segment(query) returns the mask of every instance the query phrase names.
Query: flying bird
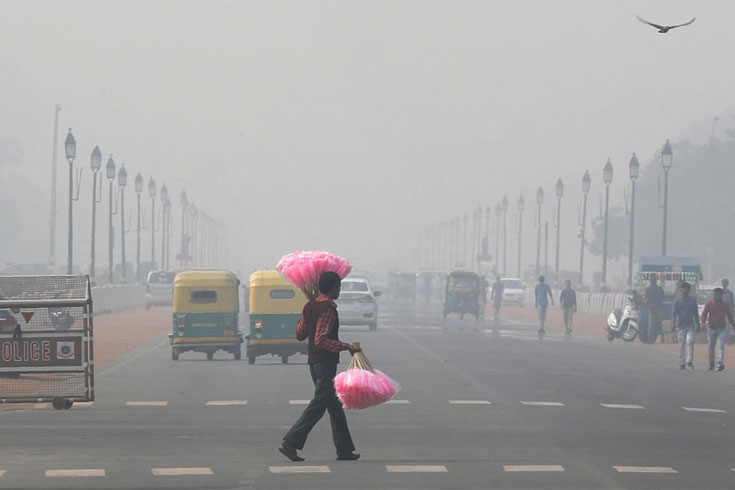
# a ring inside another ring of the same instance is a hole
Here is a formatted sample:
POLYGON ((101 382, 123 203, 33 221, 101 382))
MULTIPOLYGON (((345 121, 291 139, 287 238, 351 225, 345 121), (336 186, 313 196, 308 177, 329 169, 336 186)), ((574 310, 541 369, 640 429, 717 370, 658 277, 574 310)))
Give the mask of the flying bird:
POLYGON ((688 22, 682 24, 670 26, 666 26, 660 25, 647 21, 639 16, 636 16, 638 20, 643 23, 651 26, 657 29, 659 33, 666 33, 670 30, 679 27, 687 26, 693 23, 696 19, 696 17, 693 18, 688 22))

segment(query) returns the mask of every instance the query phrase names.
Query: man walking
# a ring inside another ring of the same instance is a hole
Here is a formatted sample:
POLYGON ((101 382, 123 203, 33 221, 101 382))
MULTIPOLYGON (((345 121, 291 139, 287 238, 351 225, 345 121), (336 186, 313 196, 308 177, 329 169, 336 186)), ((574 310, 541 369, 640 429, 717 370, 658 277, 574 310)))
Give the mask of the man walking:
POLYGON ((548 305, 548 301, 551 300, 551 304, 554 304, 551 290, 548 284, 545 283, 545 279, 543 275, 538 278, 538 283, 535 288, 535 306, 538 310, 539 324, 539 329, 538 333, 540 339, 545 335, 545 322, 548 305))
POLYGON ((563 309, 564 322, 565 326, 565 335, 570 338, 572 331, 573 316, 577 309, 576 294, 575 290, 571 288, 571 280, 565 280, 565 287, 562 291, 559 298, 560 305, 563 309))
POLYGON ((709 358, 709 371, 715 370, 715 345, 718 344, 716 369, 719 371, 724 371, 724 358, 727 326, 728 321, 730 325, 735 325, 731 309, 723 300, 723 289, 718 287, 713 290, 713 299, 706 304, 701 317, 701 325, 707 325, 709 340, 708 350, 709 358))
POLYGON ((341 351, 348 350, 352 355, 360 350, 353 345, 339 341, 339 320, 335 300, 339 297, 341 286, 340 276, 333 272, 323 272, 320 277, 318 286, 320 295, 305 305, 296 330, 296 338, 301 341, 308 339, 308 361, 310 372, 315 388, 314 396, 300 417, 284 437, 279 451, 292 461, 305 461, 296 451, 303 449, 309 433, 327 410, 329 414, 333 439, 337 453, 337 460, 357 460, 361 456, 355 452, 342 405, 335 392, 334 381, 341 351))
MULTIPOLYGON (((735 316, 735 297, 732 291, 728 288, 729 284, 729 280, 727 278, 723 278, 721 282, 723 295, 723 302, 729 306, 731 314, 732 312, 735 316)), ((735 342, 735 332, 733 326, 729 325, 726 328, 726 338, 728 343, 732 343, 735 342)))
POLYGON ((503 298, 504 290, 504 286, 501 280, 500 276, 497 276, 496 281, 493 283, 491 295, 491 299, 494 305, 495 317, 496 321, 500 317, 499 313, 501 308, 503 298))
POLYGON ((657 284, 657 280, 655 276, 651 276, 650 280, 650 284, 645 291, 645 301, 648 308, 648 328, 647 334, 650 338, 650 343, 655 343, 659 334, 661 335, 661 342, 664 342, 662 327, 663 305, 665 297, 663 288, 657 284))
POLYGON ((694 345, 695 338, 700 329, 697 300, 689 296, 691 286, 686 282, 682 282, 680 289, 682 294, 674 303, 672 311, 672 325, 677 328, 678 338, 680 345, 680 356, 679 369, 682 370, 686 368, 694 369, 693 363, 694 345))

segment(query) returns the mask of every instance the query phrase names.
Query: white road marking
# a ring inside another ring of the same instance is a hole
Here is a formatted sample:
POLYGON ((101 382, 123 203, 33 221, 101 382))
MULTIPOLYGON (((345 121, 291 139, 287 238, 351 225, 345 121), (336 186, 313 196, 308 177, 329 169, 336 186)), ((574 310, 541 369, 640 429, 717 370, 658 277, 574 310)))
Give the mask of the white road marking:
POLYGON ((6 472, 6 470, 0 470, 0 479, 6 472))
POLYGON ((170 468, 152 468, 151 471, 154 476, 181 476, 204 475, 214 475, 210 467, 172 467, 170 468))
POLYGON ((167 406, 168 402, 164 401, 127 401, 126 404, 128 406, 134 406, 138 407, 143 406, 150 406, 163 407, 167 406))
POLYGON ((449 400, 450 405, 451 404, 458 405, 490 405, 491 403, 490 401, 484 400, 449 400))
POLYGON ((306 405, 310 403, 310 400, 289 400, 289 404, 294 405, 306 405))
POLYGON ((211 401, 207 401, 205 406, 222 406, 241 405, 245 405, 248 403, 247 400, 215 400, 211 401))
POLYGON ((384 403, 389 404, 410 404, 412 403, 408 400, 404 400, 400 399, 398 400, 389 400, 386 402, 384 403))
POLYGON ((331 472, 328 466, 270 466, 269 469, 271 473, 290 473, 288 474, 297 473, 331 473, 331 472))
POLYGON ((388 472, 401 473, 433 473, 448 472, 446 466, 442 465, 387 465, 386 468, 388 472))
POLYGON ((634 404, 609 404, 601 403, 600 405, 607 408, 631 409, 635 409, 642 410, 646 408, 642 406, 634 404))
POLYGON ((93 408, 95 402, 74 402, 72 408, 93 408))
POLYGON ((504 471, 509 472, 564 472, 565 470, 563 466, 559 465, 504 465, 503 467, 504 471))
POLYGON ((681 407, 684 410, 688 412, 692 412, 713 413, 728 413, 724 410, 707 408, 682 407, 681 407))
POLYGON ((557 402, 533 401, 521 401, 522 404, 528 406, 553 406, 562 407, 566 406, 563 403, 557 402))
POLYGON ((45 475, 47 477, 105 477, 106 473, 105 469, 69 469, 67 470, 46 470, 45 475))
POLYGON ((51 407, 51 404, 49 403, 37 403, 39 404, 35 404, 33 408, 38 410, 47 409, 51 407))
POLYGON ((664 474, 674 474, 679 472, 671 467, 652 467, 630 466, 613 466, 617 472, 622 473, 641 473, 664 474))

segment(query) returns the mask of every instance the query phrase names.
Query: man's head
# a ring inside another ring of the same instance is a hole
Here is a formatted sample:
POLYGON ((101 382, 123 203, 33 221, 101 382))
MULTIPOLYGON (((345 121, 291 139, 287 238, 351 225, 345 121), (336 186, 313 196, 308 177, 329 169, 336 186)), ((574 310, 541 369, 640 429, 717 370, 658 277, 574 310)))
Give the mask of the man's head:
POLYGON ((545 281, 545 277, 542 275, 540 275, 538 279, 539 284, 540 283, 544 283, 545 281))
POLYGON ((571 280, 565 280, 565 284, 566 288, 570 289, 571 287, 571 280))
POLYGON ((713 297, 714 301, 718 303, 722 301, 723 293, 723 289, 718 287, 713 289, 713 297))
POLYGON ((727 278, 723 278, 721 282, 722 288, 727 288, 729 285, 729 280, 727 278))
POLYGON ((655 276, 651 276, 650 279, 650 283, 651 285, 655 285, 657 284, 657 280, 655 276))
POLYGON ((331 299, 337 299, 339 296, 341 288, 341 278, 336 272, 326 271, 321 274, 318 285, 320 294, 323 294, 331 299))
POLYGON ((683 297, 688 297, 691 287, 689 283, 687 282, 682 282, 680 288, 683 297))

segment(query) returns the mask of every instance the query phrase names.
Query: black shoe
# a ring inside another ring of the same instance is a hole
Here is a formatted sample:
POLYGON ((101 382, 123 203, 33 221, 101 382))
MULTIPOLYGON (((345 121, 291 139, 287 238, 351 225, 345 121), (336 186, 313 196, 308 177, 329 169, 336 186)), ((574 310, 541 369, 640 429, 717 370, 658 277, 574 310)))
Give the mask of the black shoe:
POLYGON ((688 362, 687 365, 688 368, 690 369, 694 369, 693 362, 688 362))
POLYGON ((306 459, 297 454, 297 450, 289 441, 283 440, 281 445, 278 449, 282 454, 292 461, 297 462, 302 462, 306 459))
POLYGON ((708 369, 709 371, 713 371, 715 368, 715 363, 711 362, 708 369))
POLYGON ((719 364, 717 367, 717 371, 723 371, 725 368, 724 364, 719 364))
POLYGON ((355 461, 359 459, 361 454, 357 453, 351 452, 350 453, 338 454, 336 458, 337 461, 355 461))
POLYGON ((684 370, 685 368, 685 364, 679 364, 679 370, 684 370))

